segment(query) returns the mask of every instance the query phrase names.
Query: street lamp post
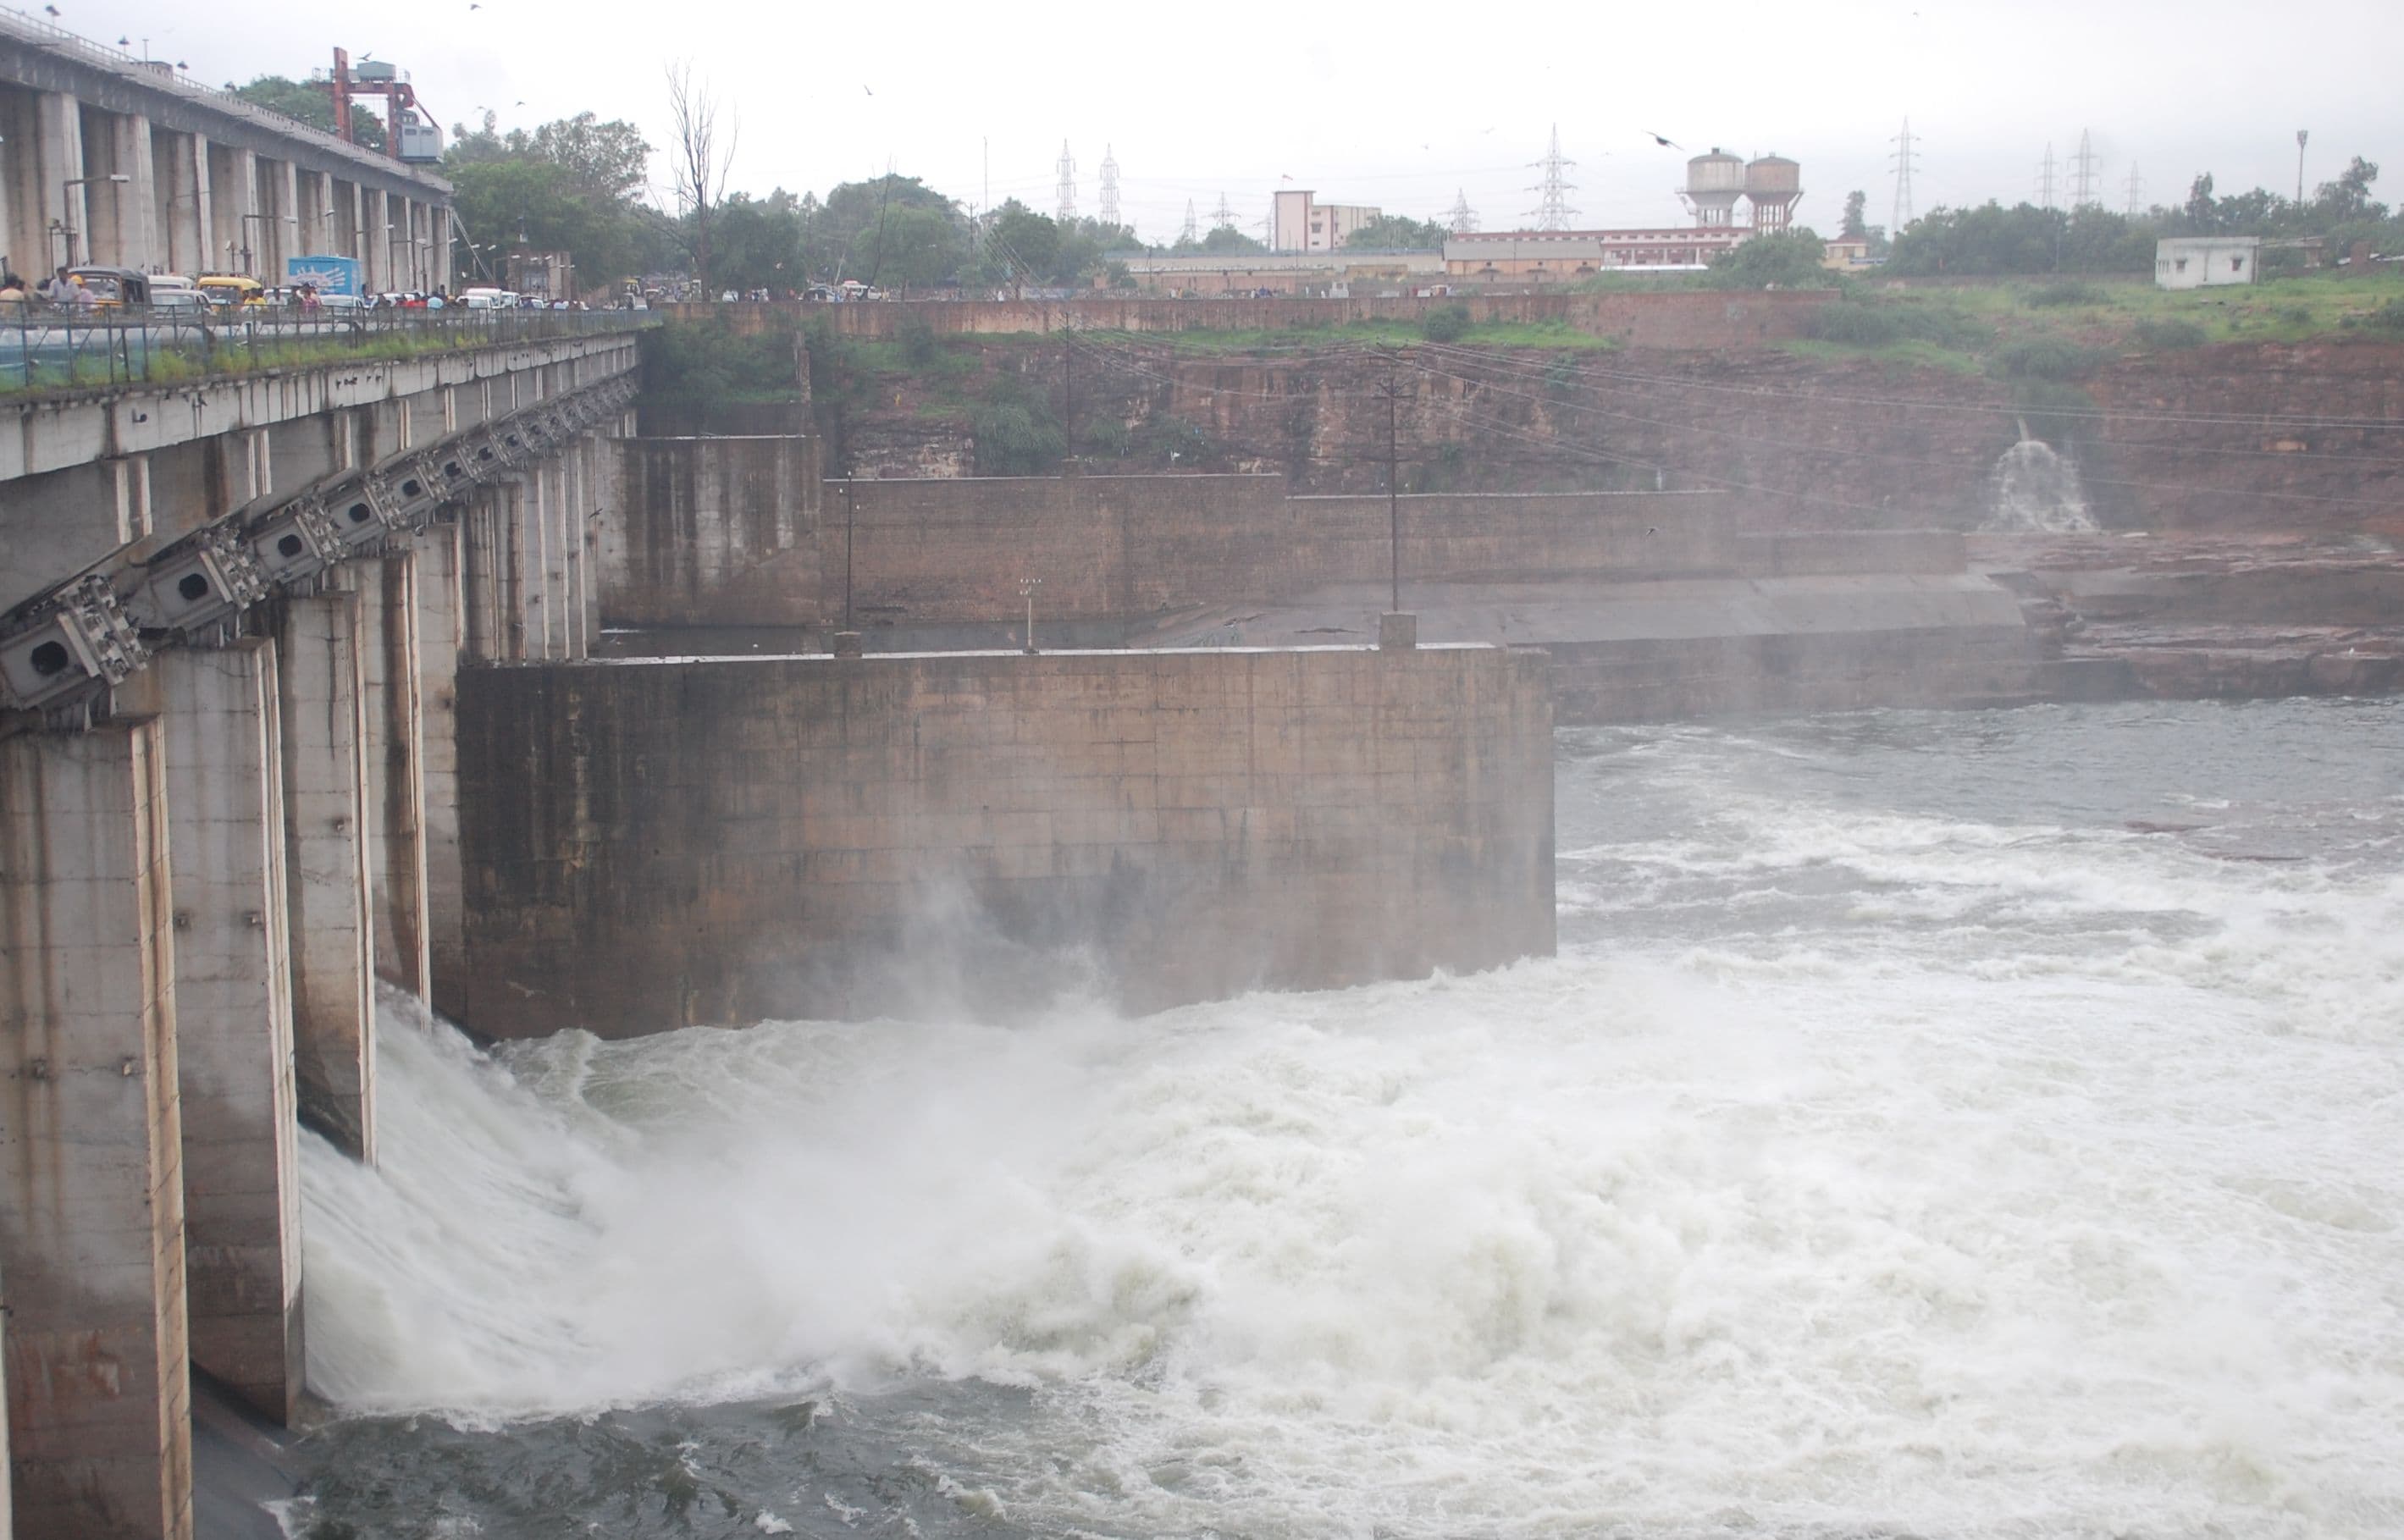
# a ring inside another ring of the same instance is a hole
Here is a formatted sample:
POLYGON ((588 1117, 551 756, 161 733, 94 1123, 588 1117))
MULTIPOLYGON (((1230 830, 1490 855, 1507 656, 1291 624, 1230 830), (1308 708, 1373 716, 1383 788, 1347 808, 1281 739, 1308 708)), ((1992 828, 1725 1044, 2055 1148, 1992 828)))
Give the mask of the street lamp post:
POLYGON ((67 189, 96 184, 128 184, 132 179, 128 174, 109 174, 105 175, 68 178, 62 182, 62 217, 53 228, 64 238, 66 266, 76 266, 75 244, 78 231, 76 226, 66 218, 70 202, 67 189))

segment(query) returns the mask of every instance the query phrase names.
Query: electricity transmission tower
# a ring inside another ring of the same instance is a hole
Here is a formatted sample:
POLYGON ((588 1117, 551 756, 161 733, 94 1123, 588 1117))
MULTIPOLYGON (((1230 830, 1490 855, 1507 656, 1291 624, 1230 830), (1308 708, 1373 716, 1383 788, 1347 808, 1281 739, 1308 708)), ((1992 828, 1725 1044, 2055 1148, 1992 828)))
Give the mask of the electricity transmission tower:
POLYGON ((1197 240, 1196 216, 1194 202, 1190 198, 1180 237, 1180 244, 1191 244, 1197 240))
POLYGON ((2052 145, 2049 141, 2039 167, 2038 207, 2049 209, 2055 207, 2057 162, 2052 145))
POLYGON ((2137 164, 2132 161, 2126 185, 2127 196, 2126 215, 2132 219, 2138 217, 2141 211, 2140 202, 2143 189, 2143 184, 2137 164))
POLYGON ((1577 163, 1561 156, 1557 123, 1553 128, 1547 152, 1544 159, 1530 165, 1543 171, 1543 180, 1529 190, 1540 192, 1540 205, 1530 214, 1535 221, 1535 228, 1542 231, 1563 231, 1572 228, 1572 218, 1581 211, 1566 203, 1566 195, 1575 189, 1575 184, 1565 181, 1564 173, 1577 163))
POLYGON ((1465 189, 1458 189, 1456 202, 1447 214, 1447 230, 1454 234, 1467 234, 1478 231, 1477 214, 1466 203, 1465 189))
POLYGON ((1057 164, 1057 220, 1064 225, 1073 222, 1076 217, 1075 161, 1065 139, 1057 164))
POLYGON ((1894 196, 1889 233, 1890 239, 1899 233, 1915 217, 1912 185, 1912 177, 1918 157, 1916 138, 1909 128, 1908 115, 1903 121, 1901 133, 1890 141, 1897 147, 1890 158, 1894 167, 1894 196))
POLYGON ((1214 213, 1214 229, 1233 229, 1236 224, 1236 216, 1227 199, 1223 191, 1214 213))
POLYGON ((1100 166, 1099 219, 1106 226, 1116 227, 1120 222, 1119 182, 1119 168, 1111 146, 1106 145, 1105 158, 1100 166))
POLYGON ((2091 147, 2091 131, 2082 130, 2078 151, 2072 161, 2075 170, 2073 175, 2072 207, 2076 210, 2099 204, 2098 189, 2097 157, 2091 147))

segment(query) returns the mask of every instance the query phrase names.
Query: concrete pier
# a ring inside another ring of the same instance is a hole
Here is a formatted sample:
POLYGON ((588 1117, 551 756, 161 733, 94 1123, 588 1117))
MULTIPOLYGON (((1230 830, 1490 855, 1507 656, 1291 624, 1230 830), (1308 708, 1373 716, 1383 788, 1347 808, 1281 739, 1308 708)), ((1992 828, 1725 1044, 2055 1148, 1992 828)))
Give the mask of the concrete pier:
POLYGON ((1092 948, 1124 1003, 1139 1010, 1264 987, 1321 987, 1492 965, 1553 949, 1551 711, 1544 656, 1490 647, 1171 652, 985 653, 631 661, 471 670, 460 675, 460 798, 466 866, 465 972, 437 991, 474 1030, 519 1036, 577 1026, 612 1036, 802 1015, 875 1014, 939 966, 951 944, 1092 948))
POLYGON ((274 647, 265 639, 246 639, 219 650, 172 650, 160 659, 165 707, 175 934, 175 977, 191 1358, 275 1422, 288 1420, 303 1378, 295 1088, 279 683, 274 647))
POLYGON ((160 724, 140 719, 70 736, 22 733, 0 742, 0 931, 10 961, 0 1003, 0 1064, 7 1077, 0 1115, 0 1252, 7 1269, 7 1375, 16 1533, 50 1540, 184 1537, 191 1533, 183 1194, 166 777, 160 724))
POLYGON ((372 983, 374 976, 374 933, 369 874, 371 807, 367 794, 364 619, 360 594, 338 589, 287 601, 282 633, 281 681, 296 1059, 300 1115, 362 1161, 373 1160, 372 983))
POLYGON ((405 991, 424 995, 430 973, 425 903, 427 881, 423 779, 424 743, 418 555, 412 549, 389 553, 362 569, 361 607, 366 769, 370 831, 368 846, 374 921, 374 955, 377 975, 405 991))

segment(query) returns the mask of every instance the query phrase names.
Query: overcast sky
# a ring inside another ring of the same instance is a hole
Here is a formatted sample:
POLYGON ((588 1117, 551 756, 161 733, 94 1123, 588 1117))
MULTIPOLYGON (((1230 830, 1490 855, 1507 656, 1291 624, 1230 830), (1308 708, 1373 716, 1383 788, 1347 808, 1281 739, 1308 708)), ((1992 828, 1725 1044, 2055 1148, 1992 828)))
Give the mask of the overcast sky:
POLYGON ((1920 137, 1916 207, 2034 198, 2048 143, 2060 160, 2063 200, 2082 130, 2092 133, 2100 197, 2118 209, 2134 165, 2147 203, 2180 201, 2195 173, 2212 171, 2221 190, 2295 188, 2297 129, 2308 129, 2307 185, 2332 177, 2356 153, 2387 166, 2383 201, 2404 203, 2404 2, 2343 0, 2286 7, 2225 0, 1898 0, 1894 4, 1443 7, 1444 22, 1410 21, 1414 7, 865 6, 789 8, 482 0, 238 13, 161 0, 63 0, 61 24, 101 42, 128 36, 209 83, 324 67, 335 44, 400 64, 446 128, 494 107, 506 130, 586 110, 636 120, 655 146, 667 142, 663 66, 688 59, 741 118, 734 187, 818 190, 893 166, 971 204, 1013 196, 1050 213, 1063 139, 1075 153, 1079 212, 1097 213, 1105 148, 1119 161, 1122 215, 1149 240, 1173 240, 1190 199, 1206 227, 1222 193, 1249 227, 1279 185, 1428 218, 1463 193, 1487 230, 1524 224, 1548 133, 1558 122, 1582 226, 1684 223, 1674 193, 1687 155, 1713 147, 1797 158, 1806 191, 1797 219, 1833 231, 1847 189, 1865 189, 1875 223, 1893 204, 1892 142, 1907 114, 1920 137))

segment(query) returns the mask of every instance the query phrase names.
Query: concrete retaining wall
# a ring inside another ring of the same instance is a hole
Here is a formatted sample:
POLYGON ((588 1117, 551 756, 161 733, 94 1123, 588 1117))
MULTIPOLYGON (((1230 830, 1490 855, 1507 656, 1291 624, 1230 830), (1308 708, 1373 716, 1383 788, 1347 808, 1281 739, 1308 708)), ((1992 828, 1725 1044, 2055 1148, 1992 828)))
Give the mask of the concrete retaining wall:
POLYGON ((665 660, 483 669, 460 674, 460 776, 467 862, 467 974, 452 996, 473 1030, 515 1037, 578 1026, 619 1037, 688 1025, 896 1009, 948 959, 973 959, 958 981, 971 1004, 990 1004, 1020 946, 1090 946, 1124 1004, 1141 1009, 1260 987, 1313 987, 1490 965, 1553 948, 1551 710, 1543 656, 1488 647, 1384 653, 1364 650, 665 660))
MULTIPOLYGON (((602 537, 602 614, 617 626, 815 626, 841 618, 846 535, 858 625, 995 624, 1022 613, 1021 578, 1039 577, 1038 617, 1072 621, 1125 620, 1188 606, 1265 601, 1334 582, 1384 581, 1391 564, 1389 504, 1378 497, 1288 497, 1280 476, 1183 476, 932 479, 827 483, 815 503, 815 440, 765 438, 622 440, 622 517, 602 537)), ((1405 582, 1484 581, 1543 576, 1615 579, 1734 574, 1741 564, 1733 499, 1720 493, 1673 492, 1503 496, 1431 495, 1399 498, 1405 582)))
POLYGON ((1434 309, 1465 306, 1474 324, 1562 325, 1636 346, 1705 349, 1746 346, 1802 337, 1809 315, 1834 297, 1834 291, 1751 292, 1671 290, 1653 293, 1464 295, 1453 298, 1259 299, 1153 299, 1082 298, 1070 301, 934 301, 840 304, 677 304, 664 307, 674 321, 725 320, 744 335, 763 335, 822 320, 843 335, 874 338, 896 337, 904 326, 920 321, 939 336, 1047 333, 1068 328, 1125 332, 1314 329, 1373 322, 1418 325, 1434 309))

